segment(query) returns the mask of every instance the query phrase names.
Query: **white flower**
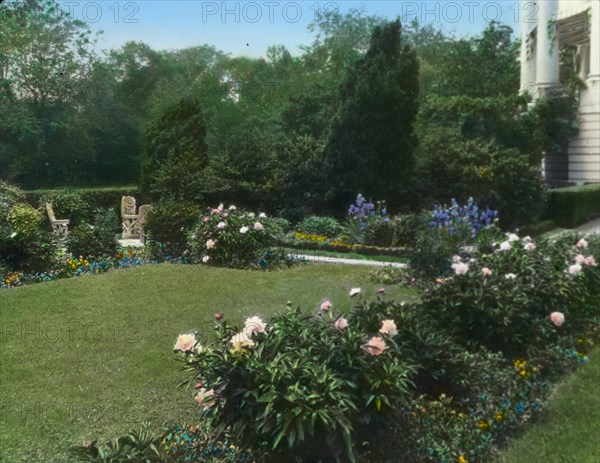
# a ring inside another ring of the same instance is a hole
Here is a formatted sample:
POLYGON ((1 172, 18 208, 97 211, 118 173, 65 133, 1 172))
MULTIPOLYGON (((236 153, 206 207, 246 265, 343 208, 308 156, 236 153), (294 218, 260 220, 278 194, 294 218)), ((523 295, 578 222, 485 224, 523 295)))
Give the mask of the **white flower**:
POLYGON ((500 244, 500 248, 498 248, 502 251, 510 250, 512 246, 511 247, 510 241, 505 241, 501 243, 500 244))
POLYGON ((356 295, 361 293, 361 288, 357 288, 359 287, 355 288, 352 288, 350 291, 350 297, 352 297, 356 295))
POLYGON ((263 219, 267 218, 266 214, 261 212, 259 215, 259 218, 263 219))
POLYGON ((255 230, 259 231, 263 230, 264 227, 263 226, 260 222, 256 222, 253 227, 255 230))
POLYGON ((484 276, 488 276, 492 274, 492 271, 487 267, 483 267, 481 271, 484 276))
POLYGON ((536 247, 536 245, 535 244, 531 242, 527 242, 524 246, 524 250, 529 251, 533 251, 536 247))
POLYGON ((390 319, 387 319, 382 321, 382 325, 379 331, 380 333, 387 334, 390 336, 395 336, 397 333, 397 327, 394 321, 390 319))
POLYGON ((255 317, 248 318, 245 323, 244 329, 243 331, 249 336, 254 333, 264 333, 266 328, 267 324, 263 322, 261 318, 257 316, 253 316, 255 317))
POLYGON ((251 212, 247 214, 248 217, 252 219, 256 216, 255 215, 253 212, 251 212))
POLYGON ((511 242, 519 240, 519 239, 518 235, 511 233, 506 233, 507 238, 509 242, 511 242))
POLYGON ((196 344, 197 340, 194 333, 184 334, 179 335, 176 343, 173 349, 182 352, 187 352, 191 351, 196 344))
POLYGON ((202 262, 204 263, 208 263, 210 259, 210 257, 209 256, 205 256, 202 258, 202 262))
POLYGON ((526 242, 531 242, 532 240, 530 236, 527 236, 521 239, 523 240, 521 241, 526 242))
POLYGON ((241 332, 233 336, 230 341, 235 351, 240 351, 244 347, 254 347, 255 345, 254 340, 250 339, 250 335, 245 332, 241 332))
POLYGON ((505 275, 505 278, 508 279, 513 280, 515 279, 517 275, 513 273, 509 273, 505 275))
POLYGON ((244 226, 240 228, 239 232, 243 234, 246 234, 248 232, 249 228, 246 226, 244 226))
POLYGON ((571 265, 568 269, 568 273, 572 275, 576 275, 581 272, 582 268, 580 264, 573 264, 575 265, 571 265))
POLYGON ((217 224, 217 228, 220 229, 224 229, 226 227, 226 223, 224 222, 220 222, 217 224))
POLYGON ((220 204, 219 205, 217 209, 219 211, 223 211, 224 207, 222 203, 220 204))
POLYGON ((469 269, 469 265, 461 262, 457 263, 451 265, 454 270, 456 275, 466 274, 469 269))
POLYGON ((17 236, 17 232, 12 232, 14 233, 11 233, 10 237, 11 239, 16 237, 17 236))
POLYGON ((456 255, 455 254, 452 258, 452 262, 455 264, 460 263, 461 261, 461 260, 460 256, 456 255))
POLYGON ((576 243, 576 245, 577 247, 582 248, 587 248, 588 246, 588 242, 583 238, 576 243))
POLYGON ((210 239, 206 241, 206 248, 209 249, 213 249, 215 246, 217 241, 210 239))
POLYGON ((585 257, 584 255, 580 254, 579 254, 575 256, 575 263, 580 265, 584 263, 586 258, 585 257))
POLYGON ((233 211, 236 210, 236 206, 235 205, 232 205, 229 207, 229 211, 233 211))

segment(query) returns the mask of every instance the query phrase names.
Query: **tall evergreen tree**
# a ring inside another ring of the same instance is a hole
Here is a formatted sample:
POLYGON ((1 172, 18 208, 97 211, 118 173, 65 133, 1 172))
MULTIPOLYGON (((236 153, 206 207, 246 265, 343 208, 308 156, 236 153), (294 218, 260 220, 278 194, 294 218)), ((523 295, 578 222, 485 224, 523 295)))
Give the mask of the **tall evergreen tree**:
POLYGON ((418 111, 419 85, 418 79, 419 67, 416 52, 401 42, 400 22, 396 21, 376 27, 372 35, 369 49, 365 55, 347 70, 345 78, 340 88, 340 108, 335 118, 327 141, 326 156, 338 204, 348 200, 359 192, 377 199, 385 199, 396 206, 408 196, 414 160, 413 153, 417 142, 413 132, 413 125, 418 111))

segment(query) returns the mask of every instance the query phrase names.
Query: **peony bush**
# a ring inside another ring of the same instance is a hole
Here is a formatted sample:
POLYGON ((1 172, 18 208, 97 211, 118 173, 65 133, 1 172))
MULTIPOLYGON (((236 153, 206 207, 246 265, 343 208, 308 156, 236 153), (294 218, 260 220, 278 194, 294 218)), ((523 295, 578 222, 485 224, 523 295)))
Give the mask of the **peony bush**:
POLYGON ((226 208, 221 204, 216 208, 210 209, 203 214, 188 236, 188 242, 193 258, 206 264, 243 268, 256 265, 265 266, 270 247, 274 244, 274 232, 278 229, 264 213, 257 214, 238 209, 233 205, 226 208))

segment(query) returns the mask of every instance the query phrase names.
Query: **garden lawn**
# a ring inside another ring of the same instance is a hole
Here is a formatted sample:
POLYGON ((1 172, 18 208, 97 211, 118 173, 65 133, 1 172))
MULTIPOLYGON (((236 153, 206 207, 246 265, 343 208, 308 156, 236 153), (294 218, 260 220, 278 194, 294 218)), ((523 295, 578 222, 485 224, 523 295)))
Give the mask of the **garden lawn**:
POLYGON ((557 388, 556 394, 550 399, 547 409, 539 422, 530 426, 522 437, 516 439, 495 463, 600 463, 600 347, 596 347, 589 355, 590 362, 582 367, 557 388))
MULTIPOLYGON (((355 302, 347 296, 352 287, 361 286, 366 297, 372 296, 379 285, 368 282, 369 269, 351 266, 308 264, 285 270, 268 272, 235 270, 192 265, 159 264, 38 284, 0 291, 0 462, 66 462, 66 448, 86 440, 114 438, 148 421, 157 426, 167 421, 191 420, 197 416, 198 409, 192 398, 192 391, 176 388, 186 376, 171 352, 177 335, 198 329, 202 341, 213 336, 214 312, 224 312, 226 319, 234 323, 242 323, 245 318, 254 315, 267 317, 284 310, 288 301, 315 313, 323 299, 329 299, 340 309, 349 309, 355 302)), ((417 297, 412 289, 388 288, 389 296, 402 300, 417 297)))

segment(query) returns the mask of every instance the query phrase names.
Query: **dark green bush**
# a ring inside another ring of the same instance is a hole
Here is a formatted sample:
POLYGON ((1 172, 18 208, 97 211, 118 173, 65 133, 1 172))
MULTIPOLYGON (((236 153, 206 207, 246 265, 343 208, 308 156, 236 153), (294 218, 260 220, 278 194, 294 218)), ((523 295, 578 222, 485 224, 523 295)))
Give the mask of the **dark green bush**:
POLYGON ((297 231, 308 234, 325 236, 329 238, 333 238, 337 237, 340 231, 340 223, 335 219, 330 217, 308 216, 297 226, 297 231))
POLYGON ((558 226, 568 228, 572 228, 584 223, 590 219, 600 215, 600 184, 555 189, 548 192, 544 215, 544 218, 554 220, 558 226))
POLYGON ((93 224, 83 223, 73 228, 68 237, 67 246, 72 255, 76 258, 80 256, 89 260, 104 257, 111 257, 115 255, 118 245, 115 229, 118 225, 119 220, 115 211, 111 209, 96 209, 93 213, 94 217, 93 224))
POLYGON ((70 227, 74 227, 84 222, 89 221, 91 217, 89 204, 81 198, 77 191, 65 189, 66 190, 52 190, 39 198, 39 207, 46 211, 46 203, 51 203, 57 220, 70 219, 70 227))
POLYGON ((202 211, 201 207, 196 205, 184 204, 174 201, 163 201, 156 205, 150 210, 145 227, 149 235, 149 241, 148 246, 152 255, 156 257, 163 257, 168 256, 181 257, 187 249, 187 236, 189 232, 195 225, 202 211))

